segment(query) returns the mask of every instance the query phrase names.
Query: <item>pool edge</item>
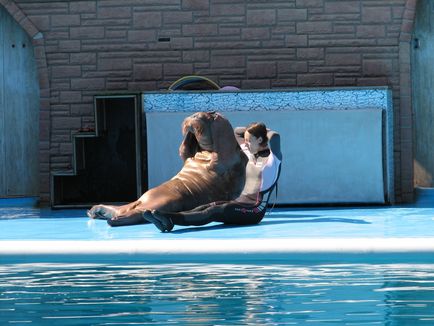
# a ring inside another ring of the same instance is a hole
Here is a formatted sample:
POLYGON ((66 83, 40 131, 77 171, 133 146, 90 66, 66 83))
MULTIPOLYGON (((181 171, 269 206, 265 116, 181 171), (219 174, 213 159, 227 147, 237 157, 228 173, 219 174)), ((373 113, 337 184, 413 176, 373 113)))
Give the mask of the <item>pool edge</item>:
POLYGON ((207 239, 163 240, 159 239, 129 240, 104 240, 94 241, 88 240, 74 241, 70 240, 48 241, 36 241, 16 240, 0 241, 0 263, 27 262, 120 262, 177 263, 201 262, 206 263, 290 263, 299 262, 322 263, 367 262, 390 263, 434 263, 434 238, 302 238, 272 239, 262 238, 260 239, 207 239))

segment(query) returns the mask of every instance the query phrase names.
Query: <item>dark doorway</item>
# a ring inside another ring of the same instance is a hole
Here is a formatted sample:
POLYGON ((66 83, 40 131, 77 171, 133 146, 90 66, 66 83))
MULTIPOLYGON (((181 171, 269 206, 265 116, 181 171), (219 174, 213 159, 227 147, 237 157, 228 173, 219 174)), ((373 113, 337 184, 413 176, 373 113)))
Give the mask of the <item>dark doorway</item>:
POLYGON ((115 203, 130 202, 136 200, 143 190, 142 181, 142 154, 140 137, 141 117, 137 103, 139 99, 135 96, 126 96, 124 97, 99 97, 95 98, 96 128, 95 132, 83 131, 75 135, 74 140, 75 156, 75 173, 71 175, 56 175, 53 180, 53 207, 70 206, 87 206, 97 203, 115 203))
POLYGON ((434 2, 430 0, 420 0, 417 5, 416 12, 416 18, 412 48, 412 69, 413 91, 414 125, 414 139, 415 143, 414 150, 414 166, 415 186, 429 187, 433 187, 434 165, 434 130, 433 126, 434 118, 434 48, 434 2))

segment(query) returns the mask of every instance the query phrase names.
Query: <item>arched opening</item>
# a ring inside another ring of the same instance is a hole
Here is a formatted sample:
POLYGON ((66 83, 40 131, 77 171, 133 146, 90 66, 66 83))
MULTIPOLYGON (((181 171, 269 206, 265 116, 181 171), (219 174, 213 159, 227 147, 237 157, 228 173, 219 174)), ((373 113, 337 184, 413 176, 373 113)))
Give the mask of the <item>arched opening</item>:
POLYGON ((6 10, 0 6, 0 197, 39 196, 39 84, 37 74, 37 67, 31 38, 6 10))

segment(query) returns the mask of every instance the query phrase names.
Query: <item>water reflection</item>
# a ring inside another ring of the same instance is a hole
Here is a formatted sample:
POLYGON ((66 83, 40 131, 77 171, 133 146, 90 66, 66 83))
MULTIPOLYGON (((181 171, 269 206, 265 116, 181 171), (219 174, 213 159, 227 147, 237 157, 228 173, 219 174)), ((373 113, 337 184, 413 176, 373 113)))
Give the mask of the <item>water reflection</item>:
POLYGON ((17 264, 0 266, 0 325, 11 323, 43 325, 128 325, 132 324, 217 325, 261 324, 268 325, 336 324, 349 325, 429 325, 434 323, 434 265, 313 265, 309 266, 291 265, 218 265, 198 264, 113 266, 101 264, 17 264))

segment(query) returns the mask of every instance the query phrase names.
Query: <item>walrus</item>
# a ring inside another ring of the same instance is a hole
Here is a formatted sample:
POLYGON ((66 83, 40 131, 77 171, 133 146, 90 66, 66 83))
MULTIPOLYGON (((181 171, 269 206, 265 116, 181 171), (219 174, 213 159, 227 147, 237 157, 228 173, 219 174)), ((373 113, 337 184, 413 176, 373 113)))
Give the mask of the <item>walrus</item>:
POLYGON ((248 159, 241 149, 235 137, 233 129, 228 120, 220 114, 215 112, 198 112, 186 118, 182 124, 183 140, 179 148, 179 154, 184 163, 182 169, 170 180, 145 192, 138 200, 123 206, 95 205, 86 214, 91 218, 106 219, 109 225, 114 226, 129 225, 147 223, 142 215, 144 211, 157 210, 175 212, 185 211, 210 202, 231 200, 239 196, 244 186, 246 176, 245 171, 248 159))

